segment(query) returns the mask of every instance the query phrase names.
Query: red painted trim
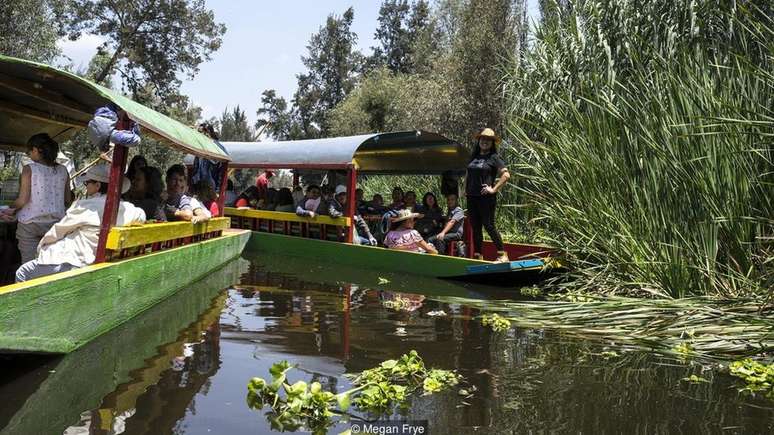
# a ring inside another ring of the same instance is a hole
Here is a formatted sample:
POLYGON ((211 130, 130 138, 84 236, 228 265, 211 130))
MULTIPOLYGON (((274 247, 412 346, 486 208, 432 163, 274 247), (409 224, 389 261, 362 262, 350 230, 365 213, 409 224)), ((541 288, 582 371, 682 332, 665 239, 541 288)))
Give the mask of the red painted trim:
POLYGON ((227 185, 228 177, 229 164, 225 161, 222 166, 221 181, 217 203, 220 214, 222 216, 224 215, 225 195, 227 185))
POLYGON ((345 215, 350 219, 351 225, 346 230, 346 243, 353 243, 354 223, 354 218, 356 207, 356 191, 357 170, 354 168, 349 168, 347 176, 347 198, 345 215))
POLYGON ((468 217, 466 217, 464 221, 464 229, 463 231, 465 242, 468 248, 467 251, 467 258, 473 258, 474 252, 474 247, 472 225, 468 217))
POLYGON ((123 173, 127 160, 127 148, 121 145, 115 145, 113 155, 109 179, 108 191, 103 214, 97 248, 95 263, 101 263, 106 261, 106 242, 110 229, 115 225, 120 199, 123 173))

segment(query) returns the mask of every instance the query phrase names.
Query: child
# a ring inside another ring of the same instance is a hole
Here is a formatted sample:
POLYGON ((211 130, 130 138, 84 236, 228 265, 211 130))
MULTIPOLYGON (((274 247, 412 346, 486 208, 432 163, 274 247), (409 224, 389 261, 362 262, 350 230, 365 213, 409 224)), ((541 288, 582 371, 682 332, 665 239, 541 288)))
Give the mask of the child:
POLYGON ((108 151, 111 143, 128 147, 134 147, 140 144, 141 141, 139 127, 137 123, 128 119, 125 112, 112 103, 97 109, 92 120, 88 124, 88 131, 90 142, 102 152, 108 151), (119 124, 119 119, 122 124, 128 123, 129 130, 116 128, 124 126, 119 124))

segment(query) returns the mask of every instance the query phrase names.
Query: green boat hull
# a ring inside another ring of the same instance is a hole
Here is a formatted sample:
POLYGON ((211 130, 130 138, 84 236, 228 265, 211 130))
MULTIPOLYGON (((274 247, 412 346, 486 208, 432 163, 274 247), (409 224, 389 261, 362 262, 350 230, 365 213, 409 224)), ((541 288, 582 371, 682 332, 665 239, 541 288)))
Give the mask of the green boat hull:
MULTIPOLYGON (((262 253, 273 255, 287 255, 324 261, 345 266, 412 274, 419 276, 435 278, 466 279, 487 278, 480 276, 470 276, 467 267, 492 264, 488 262, 466 258, 425 254, 367 246, 318 240, 263 232, 253 231, 246 249, 251 252, 262 253)), ((538 280, 545 277, 540 266, 508 273, 504 281, 508 283, 517 283, 538 280)), ((497 276, 497 283, 501 283, 503 276, 497 276)))
POLYGON ((203 277, 240 255, 250 237, 247 231, 232 231, 218 238, 113 263, 90 266, 83 269, 52 276, 47 280, 33 280, 27 285, 17 285, 0 288, 0 352, 70 353, 96 337, 127 321, 173 294, 186 285, 203 277))
MULTIPOLYGON (((170 360, 182 351, 183 343, 198 340, 205 328, 218 322, 225 298, 221 290, 239 281, 240 274, 247 270, 248 262, 237 258, 198 281, 192 283, 151 309, 139 315, 130 322, 120 326, 51 364, 38 369, 41 373, 29 373, 17 380, 21 385, 38 376, 45 377, 30 395, 22 396, 7 394, 12 400, 5 403, 0 413, 0 435, 61 433, 69 426, 79 421, 81 411, 112 406, 110 414, 117 414, 134 405, 138 397, 169 368, 170 360), (118 392, 110 403, 104 403, 104 397, 114 391, 118 392)), ((18 391, 12 384, 2 387, 9 391, 18 391)))

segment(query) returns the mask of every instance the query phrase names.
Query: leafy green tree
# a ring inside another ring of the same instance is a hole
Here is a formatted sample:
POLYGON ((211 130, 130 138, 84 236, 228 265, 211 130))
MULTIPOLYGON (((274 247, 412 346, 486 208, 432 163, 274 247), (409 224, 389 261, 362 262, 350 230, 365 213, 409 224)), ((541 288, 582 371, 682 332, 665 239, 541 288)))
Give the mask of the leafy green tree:
POLYGON ((247 119, 246 112, 238 105, 230 110, 227 107, 222 113, 218 123, 220 127, 220 141, 227 141, 252 142, 256 140, 256 134, 247 119))
POLYGON ((7 0, 0 2, 0 54, 45 62, 53 60, 59 53, 56 42, 61 33, 61 29, 59 17, 63 10, 61 0, 7 0))
POLYGON ((326 117, 328 112, 341 102, 354 87, 363 62, 362 55, 354 49, 357 39, 357 34, 350 29, 354 18, 354 11, 351 7, 341 16, 329 15, 325 24, 310 40, 307 56, 302 56, 302 61, 308 71, 297 76, 298 88, 294 96, 294 103, 297 109, 302 131, 305 137, 327 136, 330 131, 326 117))
POLYGON ((305 136, 301 126, 293 109, 288 107, 286 100, 282 97, 278 97, 274 89, 264 90, 261 99, 261 107, 256 111, 259 118, 256 123, 256 131, 262 131, 268 134, 268 136, 278 141, 294 139, 300 139, 305 136))
POLYGON ((411 4, 406 0, 385 0, 381 5, 375 37, 380 44, 375 50, 369 63, 373 66, 386 65, 392 72, 412 73, 417 71, 417 66, 425 59, 415 57, 415 47, 420 38, 424 38, 424 43, 433 43, 435 38, 428 38, 431 25, 429 4, 423 0, 411 4))
POLYGON ((191 77, 196 74, 201 63, 210 59, 211 54, 220 47, 222 36, 226 29, 224 25, 216 22, 213 12, 207 9, 204 0, 138 0, 134 1, 90 0, 69 0, 68 18, 70 22, 69 38, 75 40, 85 33, 95 34, 103 37, 107 40, 100 48, 102 53, 111 53, 109 57, 95 74, 94 79, 102 84, 114 70, 119 73, 125 85, 134 96, 147 92, 149 84, 153 93, 164 98, 175 95, 181 83, 178 74, 183 73, 191 77))

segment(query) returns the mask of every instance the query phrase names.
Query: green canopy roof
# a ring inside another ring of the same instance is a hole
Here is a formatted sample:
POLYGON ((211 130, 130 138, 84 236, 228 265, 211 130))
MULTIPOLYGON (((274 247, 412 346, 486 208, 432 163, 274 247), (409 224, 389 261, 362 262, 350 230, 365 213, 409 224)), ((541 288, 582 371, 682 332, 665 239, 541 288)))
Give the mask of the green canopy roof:
POLYGON ((0 148, 24 150, 27 139, 37 133, 45 132, 61 143, 86 126, 97 108, 112 102, 126 111, 131 118, 141 125, 143 135, 153 137, 184 152, 217 160, 229 160, 229 156, 208 137, 188 126, 131 100, 123 95, 68 72, 40 63, 0 55, 0 148))

